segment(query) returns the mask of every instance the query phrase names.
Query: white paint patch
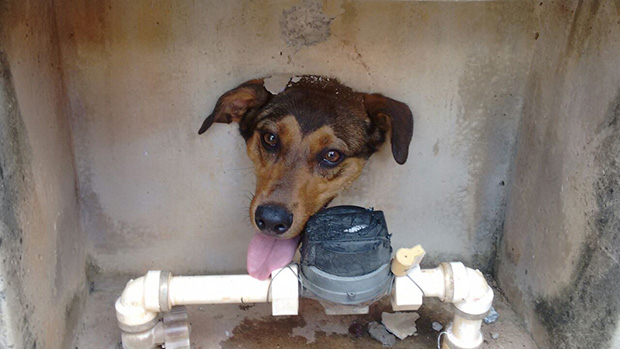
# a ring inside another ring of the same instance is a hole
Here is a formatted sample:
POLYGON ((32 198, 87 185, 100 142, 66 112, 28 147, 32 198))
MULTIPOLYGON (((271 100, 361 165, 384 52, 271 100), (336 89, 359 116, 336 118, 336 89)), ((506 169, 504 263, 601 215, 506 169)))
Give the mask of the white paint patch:
POLYGON ((264 86, 270 93, 274 94, 278 94, 284 91, 291 80, 296 77, 289 74, 277 74, 271 76, 268 78, 264 79, 264 86))

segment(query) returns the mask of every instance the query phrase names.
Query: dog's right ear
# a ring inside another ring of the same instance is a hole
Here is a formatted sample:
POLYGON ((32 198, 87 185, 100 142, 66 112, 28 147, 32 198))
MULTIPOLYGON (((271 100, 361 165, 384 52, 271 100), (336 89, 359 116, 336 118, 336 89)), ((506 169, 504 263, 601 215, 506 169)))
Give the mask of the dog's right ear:
POLYGON ((248 122, 243 122, 245 117, 249 110, 263 106, 269 99, 272 95, 264 88, 264 79, 257 79, 248 81, 234 89, 227 92, 219 98, 213 111, 205 120, 197 134, 202 134, 215 122, 225 123, 238 122, 241 124, 242 135, 243 134, 244 126, 248 122))
POLYGON ((412 138, 414 127, 414 122, 411 110, 406 104, 376 93, 374 94, 364 94, 364 104, 369 117, 373 125, 375 148, 384 142, 386 133, 391 130, 391 143, 393 156, 397 163, 403 165, 406 161, 408 156, 409 146, 412 138))

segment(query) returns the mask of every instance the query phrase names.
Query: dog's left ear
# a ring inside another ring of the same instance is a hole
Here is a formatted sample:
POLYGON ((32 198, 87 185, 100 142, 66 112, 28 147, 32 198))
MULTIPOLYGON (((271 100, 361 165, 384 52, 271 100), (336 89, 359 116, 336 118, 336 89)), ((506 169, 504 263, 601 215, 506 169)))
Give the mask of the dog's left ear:
POLYGON ((213 111, 204 121, 197 134, 202 134, 215 122, 224 123, 239 122, 243 135, 244 125, 249 123, 244 120, 246 115, 250 109, 263 106, 269 99, 272 95, 264 88, 264 79, 257 79, 248 81, 237 87, 227 92, 219 98, 213 111))
POLYGON ((375 145, 373 146, 377 147, 383 143, 385 139, 385 135, 391 128, 391 139, 392 151, 394 158, 398 164, 404 164, 407 159, 409 146, 413 135, 414 123, 411 111, 407 105, 403 103, 384 96, 380 94, 364 94, 364 103, 367 113, 371 120, 371 134, 374 133, 375 145))

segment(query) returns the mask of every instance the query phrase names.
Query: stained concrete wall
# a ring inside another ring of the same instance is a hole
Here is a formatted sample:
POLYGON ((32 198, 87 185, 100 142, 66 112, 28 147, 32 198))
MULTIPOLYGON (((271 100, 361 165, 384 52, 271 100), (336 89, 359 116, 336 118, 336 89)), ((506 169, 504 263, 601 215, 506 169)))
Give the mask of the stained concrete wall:
POLYGON ((618 183, 620 64, 620 5, 615 1, 398 2, 374 1, 326 1, 313 8, 313 1, 209 1, 199 2, 58 0, 54 1, 16 1, 3 5, 0 180, 1 230, 0 345, 67 347, 84 292, 86 263, 103 273, 141 274, 149 268, 166 268, 178 273, 244 272, 245 252, 251 233, 246 205, 255 180, 235 125, 216 125, 200 138, 195 133, 221 93, 246 80, 275 73, 320 74, 335 77, 361 91, 380 92, 410 105, 417 121, 409 161, 403 166, 395 165, 387 146, 372 158, 360 179, 334 203, 372 206, 385 211, 396 248, 422 243, 429 252, 427 262, 456 259, 488 271, 495 267, 500 284, 543 348, 619 348, 618 297, 607 285, 618 283, 619 188, 618 183), (293 8, 318 11, 320 36, 296 38, 291 36, 299 27, 282 16, 293 8), (494 245, 504 231, 497 255, 494 245))
POLYGON ((537 10, 539 38, 530 70, 518 143, 518 150, 498 262, 497 275, 500 286, 517 311, 523 315, 530 330, 541 348, 620 348, 620 294, 617 289, 620 284, 620 7, 619 1, 542 1, 537 10))
POLYGON ((80 228, 79 213, 69 120, 69 110, 62 77, 60 54, 52 1, 20 1, 0 5, 0 206, 0 348, 70 348, 80 310, 86 295, 85 280, 86 237, 80 228))
POLYGON ((394 162, 387 146, 371 160, 360 179, 333 204, 356 204, 385 210, 395 247, 424 244, 430 260, 457 259, 488 271, 495 255, 495 241, 501 229, 508 176, 534 42, 533 7, 521 2, 442 2, 328 1, 318 4, 329 30, 323 41, 295 40, 288 35, 296 29, 295 23, 281 27, 282 14, 294 6, 313 6, 311 1, 229 1, 171 2, 147 1, 56 1, 65 76, 71 106, 73 134, 82 207, 93 262, 104 272, 140 274, 150 268, 167 268, 177 273, 218 272, 244 272, 246 249, 252 234, 247 209, 255 180, 236 125, 216 125, 200 138, 196 131, 222 93, 248 79, 279 73, 311 73, 335 77, 358 90, 380 92, 407 103, 415 113, 416 128, 408 162, 402 167, 394 162))

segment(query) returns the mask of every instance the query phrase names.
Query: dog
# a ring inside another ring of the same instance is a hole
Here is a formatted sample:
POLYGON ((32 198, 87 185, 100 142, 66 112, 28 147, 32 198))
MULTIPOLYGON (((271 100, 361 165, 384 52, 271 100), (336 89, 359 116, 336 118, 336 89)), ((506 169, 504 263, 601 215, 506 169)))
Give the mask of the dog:
POLYGON ((250 220, 258 232, 248 247, 248 273, 259 279, 267 279, 271 271, 289 263, 294 255, 300 237, 308 218, 326 206, 358 177, 370 156, 384 144, 387 136, 391 135, 392 154, 398 165, 406 162, 415 123, 410 108, 405 104, 382 95, 357 92, 335 79, 311 75, 290 78, 280 90, 269 92, 263 79, 250 80, 223 94, 218 100, 213 111, 204 121, 198 133, 202 134, 214 123, 238 122, 240 132, 246 143, 247 154, 255 166, 256 190, 249 209, 250 220))

